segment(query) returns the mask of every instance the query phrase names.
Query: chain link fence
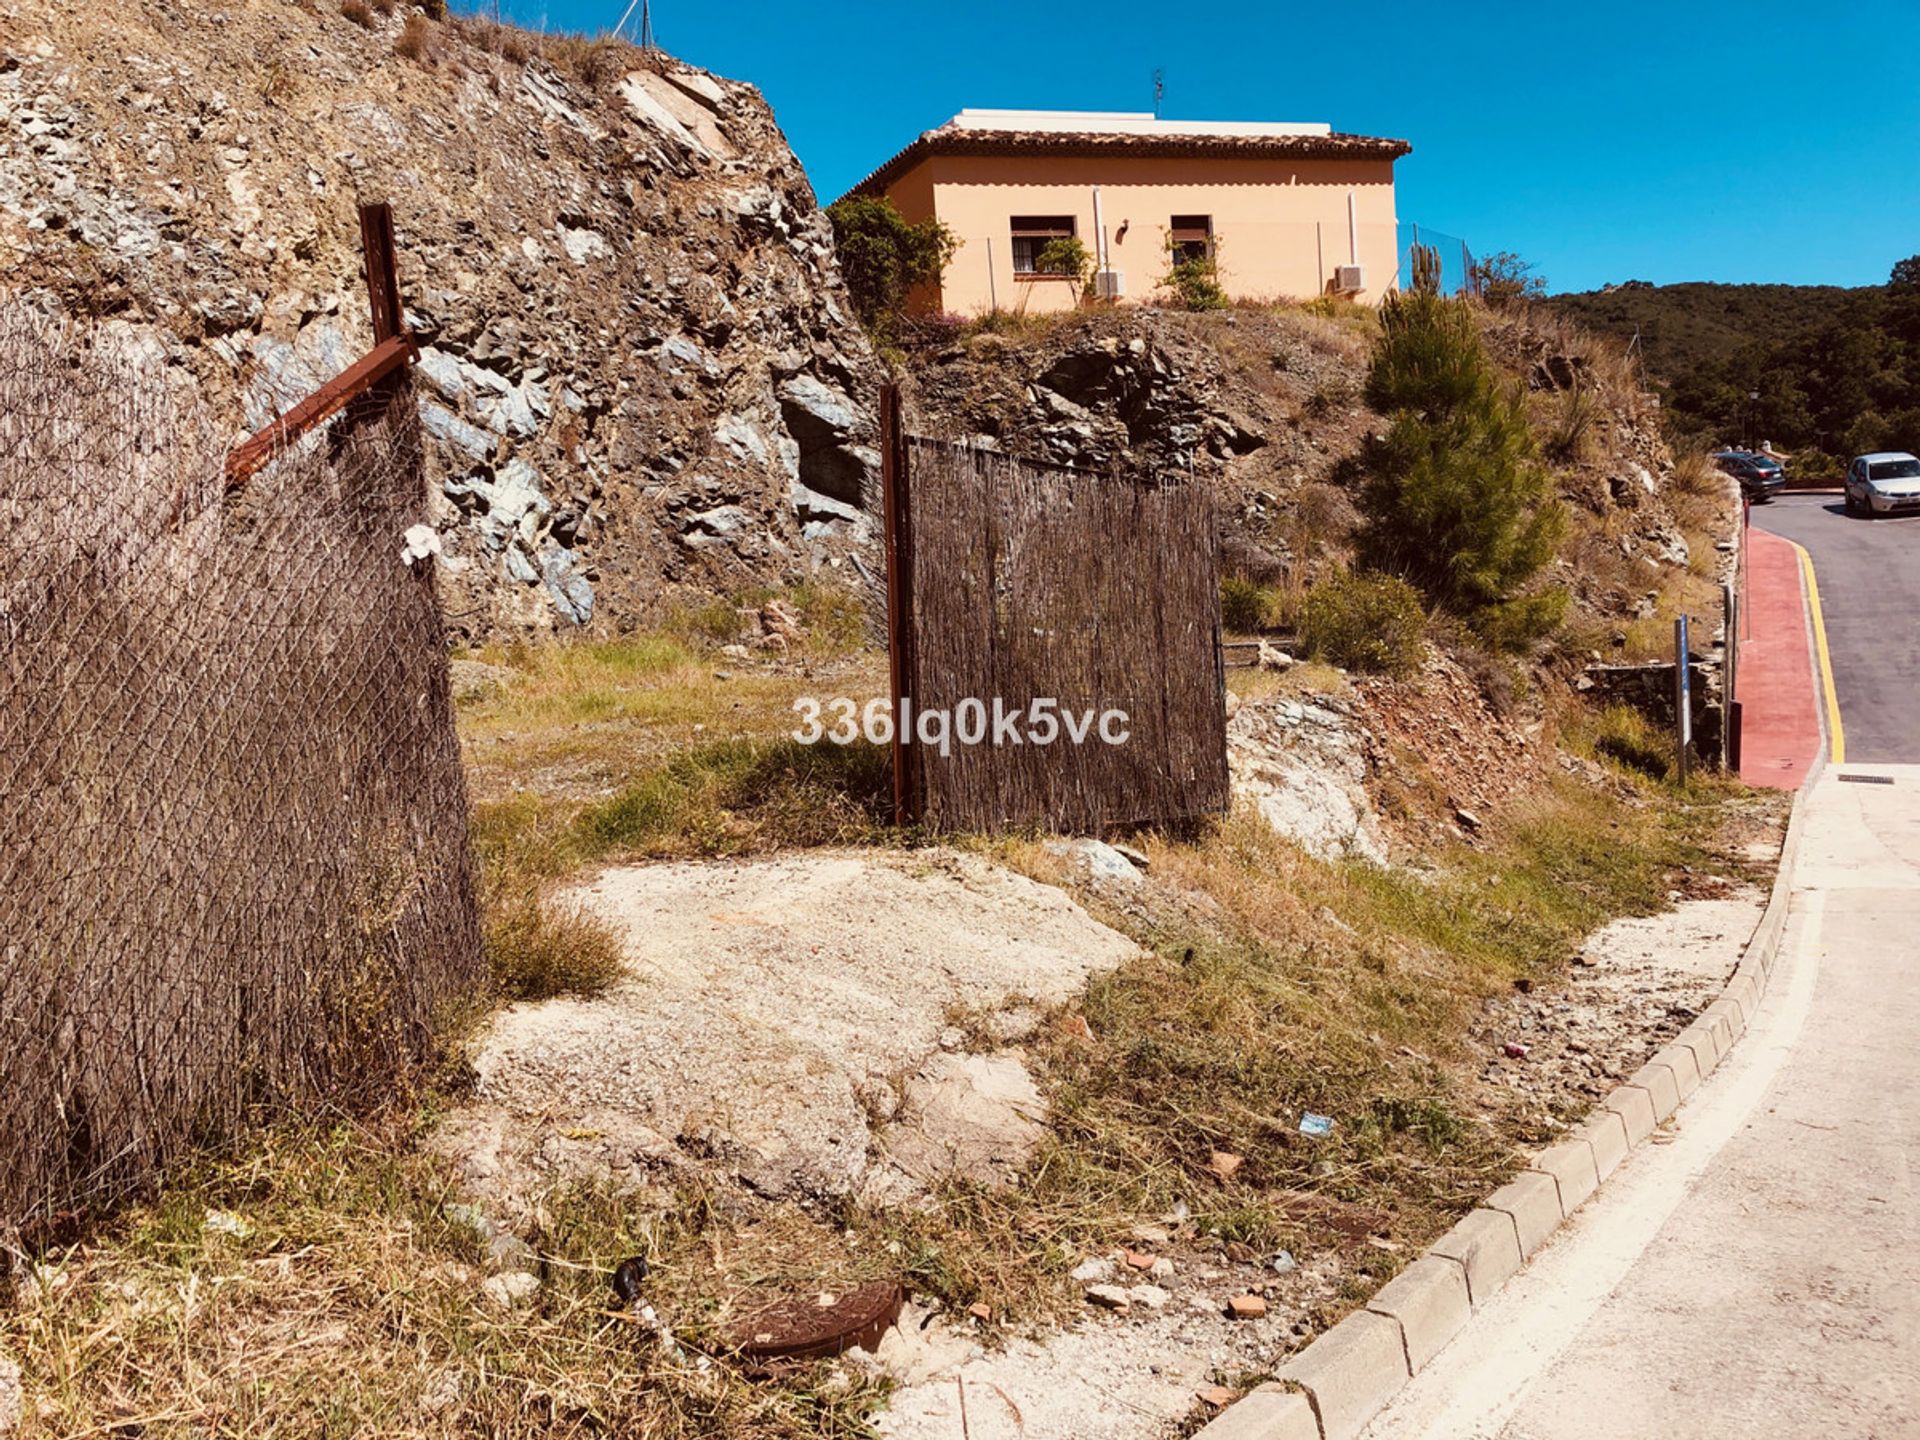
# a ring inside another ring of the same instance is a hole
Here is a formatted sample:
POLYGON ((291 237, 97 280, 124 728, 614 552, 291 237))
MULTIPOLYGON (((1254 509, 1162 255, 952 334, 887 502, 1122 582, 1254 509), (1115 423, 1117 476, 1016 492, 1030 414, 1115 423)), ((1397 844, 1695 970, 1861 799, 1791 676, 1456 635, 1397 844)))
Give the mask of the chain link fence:
POLYGON ((478 977, 479 947, 463 785, 431 568, 402 561, 403 534, 424 509, 413 398, 404 383, 382 410, 312 438, 229 495, 210 422, 163 364, 97 333, 51 326, 18 308, 0 308, 0 1050, 0 1222, 20 1224, 132 1189, 185 1147, 229 1136, 247 1119, 296 1106, 363 1104, 400 1080, 432 1052, 436 1019, 478 977))

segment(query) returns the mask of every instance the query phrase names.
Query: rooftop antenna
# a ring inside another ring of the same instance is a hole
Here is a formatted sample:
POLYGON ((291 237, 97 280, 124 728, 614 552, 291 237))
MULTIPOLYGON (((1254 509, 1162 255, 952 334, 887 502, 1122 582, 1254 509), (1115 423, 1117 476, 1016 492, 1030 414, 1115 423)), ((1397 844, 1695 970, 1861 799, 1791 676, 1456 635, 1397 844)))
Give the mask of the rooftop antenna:
POLYGON ((1153 83, 1154 115, 1156 119, 1160 118, 1165 88, 1164 79, 1164 71, 1160 68, 1156 68, 1153 72, 1153 83))

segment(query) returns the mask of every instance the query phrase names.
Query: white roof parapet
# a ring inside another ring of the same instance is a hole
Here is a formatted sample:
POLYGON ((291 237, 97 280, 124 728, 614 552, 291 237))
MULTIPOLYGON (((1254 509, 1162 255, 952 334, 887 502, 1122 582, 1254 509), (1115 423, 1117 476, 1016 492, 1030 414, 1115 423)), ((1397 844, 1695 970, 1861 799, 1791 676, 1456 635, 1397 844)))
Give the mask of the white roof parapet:
POLYGON ((1035 133, 1114 134, 1175 137, 1190 136, 1250 137, 1321 136, 1332 134, 1330 124, 1318 122, 1243 121, 1204 121, 1159 119, 1149 112, 1087 112, 1038 110, 968 109, 961 110, 944 128, 1035 133))

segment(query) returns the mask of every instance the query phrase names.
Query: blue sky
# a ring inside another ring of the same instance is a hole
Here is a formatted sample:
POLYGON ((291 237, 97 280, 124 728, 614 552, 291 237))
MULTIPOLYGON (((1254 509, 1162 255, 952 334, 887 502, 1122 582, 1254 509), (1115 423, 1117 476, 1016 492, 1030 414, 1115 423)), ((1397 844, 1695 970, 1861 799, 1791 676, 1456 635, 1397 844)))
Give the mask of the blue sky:
MULTIPOLYGON (((1880 284, 1896 259, 1920 252, 1920 2, 1672 5, 1625 0, 1602 6, 1394 3, 1341 9, 1229 0, 1193 3, 1017 4, 991 0, 936 6, 875 0, 654 0, 655 35, 672 54, 762 87, 825 203, 918 134, 964 107, 1150 110, 1153 69, 1164 70, 1169 118, 1323 120, 1342 130, 1407 138, 1415 150, 1397 169, 1400 218, 1466 238, 1477 252, 1518 251, 1560 291, 1628 279, 1880 284)), ((529 26, 597 32, 617 22, 626 0, 501 0, 514 19, 529 26)))

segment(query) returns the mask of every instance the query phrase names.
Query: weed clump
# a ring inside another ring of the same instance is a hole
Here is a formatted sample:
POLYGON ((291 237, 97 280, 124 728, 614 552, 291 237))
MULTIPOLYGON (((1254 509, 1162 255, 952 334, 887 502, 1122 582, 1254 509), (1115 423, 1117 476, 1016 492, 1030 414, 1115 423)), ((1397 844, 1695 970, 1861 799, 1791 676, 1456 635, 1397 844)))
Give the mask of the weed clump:
POLYGON ((798 741, 738 739, 711 743, 676 755, 579 816, 575 831, 590 853, 645 856, 742 854, 788 845, 807 846, 853 842, 872 837, 882 825, 892 795, 888 750, 866 743, 805 745, 798 741))
POLYGON ((366 0, 343 0, 340 9, 341 15, 350 22, 370 30, 375 27, 373 12, 366 0))
POLYGON ((1242 577, 1229 577, 1222 580, 1220 587, 1221 618, 1224 629, 1232 633, 1249 634, 1272 629, 1280 622, 1282 605, 1280 593, 1273 588, 1242 577))
POLYGON ((1602 712, 1595 723, 1591 744, 1595 753, 1647 777, 1664 782, 1671 776, 1673 765, 1670 742, 1658 733, 1642 713, 1624 704, 1612 704, 1602 712))
POLYGON ((437 48, 434 22, 417 13, 408 17, 400 35, 396 38, 394 46, 395 53, 406 59, 425 64, 437 59, 437 48))
POLYGON ((606 991, 624 971, 620 941, 610 926, 576 904, 544 898, 535 886, 525 883, 506 896, 490 896, 486 908, 485 952, 495 984, 503 995, 513 1000, 542 1000, 564 995, 591 997, 606 991))

